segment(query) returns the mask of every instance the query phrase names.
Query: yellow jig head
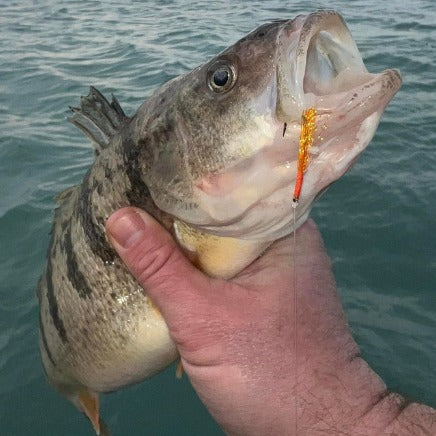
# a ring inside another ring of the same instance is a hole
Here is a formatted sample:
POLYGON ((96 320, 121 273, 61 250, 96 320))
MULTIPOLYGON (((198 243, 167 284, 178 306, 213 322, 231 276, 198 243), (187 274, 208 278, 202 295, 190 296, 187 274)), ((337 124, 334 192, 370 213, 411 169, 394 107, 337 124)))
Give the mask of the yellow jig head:
POLYGON ((304 172, 306 171, 309 161, 309 150, 314 140, 313 133, 315 129, 316 108, 310 108, 302 112, 302 124, 300 136, 300 140, 298 158, 297 174, 293 198, 293 206, 295 209, 298 204, 303 182, 304 172))

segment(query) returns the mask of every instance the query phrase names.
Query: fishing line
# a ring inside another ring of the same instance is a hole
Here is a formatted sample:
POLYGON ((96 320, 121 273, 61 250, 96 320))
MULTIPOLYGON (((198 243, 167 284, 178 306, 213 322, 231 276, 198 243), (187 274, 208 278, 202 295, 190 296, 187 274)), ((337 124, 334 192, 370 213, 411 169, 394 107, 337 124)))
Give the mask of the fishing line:
MULTIPOLYGON (((298 435, 298 363, 297 358, 298 354, 297 331, 297 318, 298 314, 297 303, 297 293, 296 260, 297 243, 296 236, 296 210, 298 205, 304 178, 304 174, 307 168, 309 161, 309 150, 313 142, 313 135, 315 128, 315 123, 316 109, 310 108, 302 112, 298 158, 296 179, 292 203, 293 213, 293 282, 294 296, 293 300, 294 306, 294 342, 295 388, 294 392, 295 398, 295 435, 298 435)), ((286 124, 284 130, 285 133, 286 124)))
POLYGON ((298 427, 298 399, 297 390, 298 376, 297 353, 297 297, 296 274, 296 215, 296 207, 293 202, 293 278, 294 300, 294 363, 295 385, 294 393, 295 399, 295 416, 295 435, 297 435, 298 427))

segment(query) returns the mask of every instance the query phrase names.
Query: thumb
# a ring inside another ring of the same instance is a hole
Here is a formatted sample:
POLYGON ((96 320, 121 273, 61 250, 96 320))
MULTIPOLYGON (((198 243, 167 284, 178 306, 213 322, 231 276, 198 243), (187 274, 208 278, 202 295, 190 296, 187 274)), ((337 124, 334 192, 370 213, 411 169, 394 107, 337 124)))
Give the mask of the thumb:
POLYGON ((195 298, 202 293, 198 291, 209 289, 211 279, 202 273, 189 262, 171 236, 158 222, 145 212, 139 209, 129 207, 121 209, 111 215, 106 224, 106 231, 111 242, 121 258, 133 275, 158 307, 169 324, 176 322, 182 316, 181 312, 188 302, 192 303, 195 298))

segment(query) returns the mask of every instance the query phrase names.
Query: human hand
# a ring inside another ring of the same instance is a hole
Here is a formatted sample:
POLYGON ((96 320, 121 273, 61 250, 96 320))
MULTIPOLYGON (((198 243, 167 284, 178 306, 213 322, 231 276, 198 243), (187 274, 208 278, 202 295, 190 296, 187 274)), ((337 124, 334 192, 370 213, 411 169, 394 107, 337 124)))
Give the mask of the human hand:
POLYGON ((307 222, 297 231, 295 248, 291 236, 276 242, 262 256, 234 278, 227 281, 210 278, 191 265, 168 233, 146 213, 137 209, 129 208, 115 212, 107 222, 107 232, 118 253, 160 310, 168 325, 171 335, 179 350, 183 367, 197 393, 216 420, 229 435, 308 435, 313 436, 330 434, 365 435, 401 435, 436 434, 419 432, 436 425, 436 415, 433 409, 414 404, 405 407, 403 398, 387 391, 383 382, 359 356, 359 350, 351 335, 338 298, 329 260, 320 235, 312 221, 307 222), (294 310, 294 296, 297 300, 297 319, 294 310))

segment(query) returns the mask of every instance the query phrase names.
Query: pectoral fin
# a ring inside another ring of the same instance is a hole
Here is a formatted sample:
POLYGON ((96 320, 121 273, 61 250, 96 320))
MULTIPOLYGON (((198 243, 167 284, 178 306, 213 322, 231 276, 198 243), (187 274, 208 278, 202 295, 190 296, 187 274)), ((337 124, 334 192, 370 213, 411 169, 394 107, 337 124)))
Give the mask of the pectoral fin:
POLYGON ((80 393, 78 397, 79 399, 79 403, 81 407, 83 412, 84 412, 91 422, 95 430, 97 435, 100 435, 100 430, 101 430, 100 426, 99 409, 99 399, 98 394, 90 393, 89 391, 85 391, 80 393))
POLYGON ((181 379, 183 375, 184 370, 183 369, 183 365, 181 359, 180 359, 177 366, 176 371, 176 377, 177 379, 181 379))

